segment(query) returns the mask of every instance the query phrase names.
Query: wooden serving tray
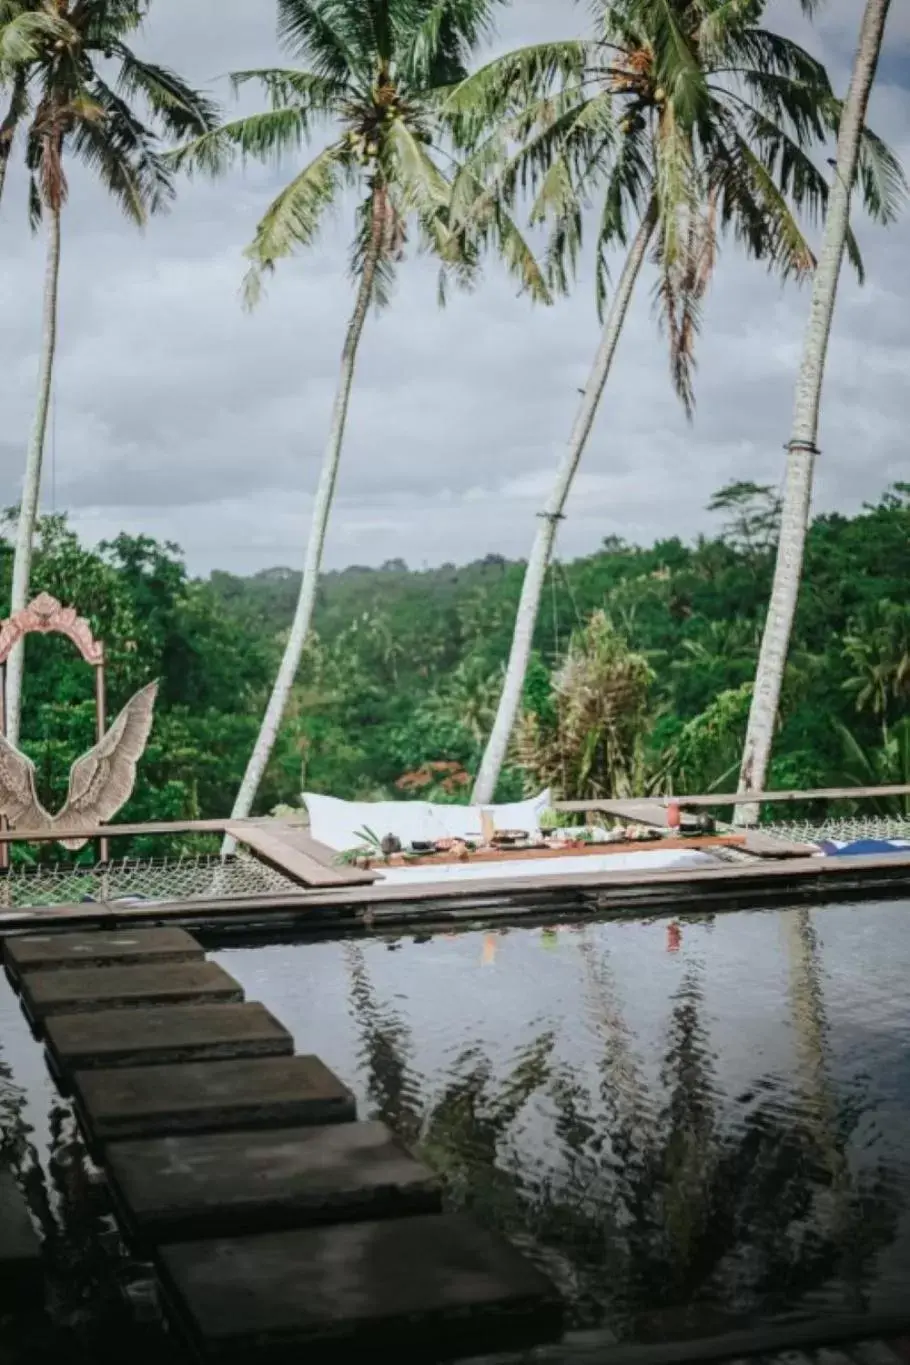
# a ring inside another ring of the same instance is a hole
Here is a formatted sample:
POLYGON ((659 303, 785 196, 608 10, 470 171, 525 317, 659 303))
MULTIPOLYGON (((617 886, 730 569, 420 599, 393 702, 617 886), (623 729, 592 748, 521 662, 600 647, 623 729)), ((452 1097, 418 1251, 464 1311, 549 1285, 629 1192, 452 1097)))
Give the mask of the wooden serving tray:
POLYGON ((545 848, 513 848, 476 850, 465 857, 444 853, 413 857, 396 854, 391 855, 386 864, 377 858, 372 865, 380 870, 382 866, 411 867, 498 863, 527 859, 542 860, 581 856, 598 856, 636 852, 675 850, 700 850, 723 846, 743 848, 746 843, 746 835, 720 835, 714 836, 673 837, 584 845, 559 849, 545 848))

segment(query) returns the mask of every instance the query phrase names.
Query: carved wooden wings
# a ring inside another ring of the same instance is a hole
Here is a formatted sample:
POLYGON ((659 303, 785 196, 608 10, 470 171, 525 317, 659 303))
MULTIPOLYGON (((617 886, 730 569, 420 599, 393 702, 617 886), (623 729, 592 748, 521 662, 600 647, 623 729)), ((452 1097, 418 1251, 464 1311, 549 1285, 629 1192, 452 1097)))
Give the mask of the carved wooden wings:
MULTIPOLYGON (((151 728, 158 683, 153 682, 136 693, 96 745, 71 766, 67 801, 57 815, 51 815, 41 804, 36 793, 34 764, 0 733, 0 814, 5 815, 11 827, 40 830, 92 828, 110 820, 129 798, 134 788, 137 764, 146 746, 151 728)), ((80 849, 87 839, 64 839, 59 842, 68 849, 80 849)))

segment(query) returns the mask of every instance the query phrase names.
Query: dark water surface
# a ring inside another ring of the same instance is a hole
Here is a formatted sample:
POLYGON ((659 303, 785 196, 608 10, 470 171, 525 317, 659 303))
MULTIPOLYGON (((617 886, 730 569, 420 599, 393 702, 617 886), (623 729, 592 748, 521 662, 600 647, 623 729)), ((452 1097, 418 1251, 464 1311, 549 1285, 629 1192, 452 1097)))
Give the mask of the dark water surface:
MULTIPOLYGON (((793 1315, 903 1309, 910 1261, 910 906, 892 902, 811 910, 740 912, 699 921, 607 922, 547 931, 524 929, 445 936, 225 949, 213 955, 294 1032, 298 1052, 316 1052, 357 1092, 362 1117, 380 1116, 445 1177, 450 1201, 504 1231, 553 1277, 571 1304, 572 1326, 604 1326, 626 1340, 698 1335, 793 1315)), ((65 1107, 58 1102, 11 993, 0 984, 0 1131, 17 1144, 38 1202, 45 1198, 51 1234, 65 1246, 61 1292, 70 1313, 90 1314, 99 1295, 113 1300, 109 1282, 137 1272, 121 1262, 92 1277, 84 1269, 111 1231, 78 1157, 65 1107)))

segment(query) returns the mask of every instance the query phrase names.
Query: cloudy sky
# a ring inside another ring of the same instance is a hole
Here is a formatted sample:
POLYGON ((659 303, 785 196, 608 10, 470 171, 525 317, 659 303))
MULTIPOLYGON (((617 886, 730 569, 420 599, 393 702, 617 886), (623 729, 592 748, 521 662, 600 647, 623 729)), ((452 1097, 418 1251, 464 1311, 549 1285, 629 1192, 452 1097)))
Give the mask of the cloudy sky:
MULTIPOLYGON (((349 221, 331 219, 318 249, 283 266, 254 316, 240 308, 241 252, 282 176, 255 167, 217 183, 184 184, 174 210, 140 235, 88 184, 77 178, 65 220, 60 359, 42 505, 66 511, 89 542, 124 529, 178 541, 196 573, 220 566, 242 573, 301 561, 352 291, 345 271, 349 221)), ((587 276, 572 297, 549 309, 533 309, 493 267, 476 293, 437 309, 434 270, 418 259, 404 267, 392 309, 370 320, 364 340, 326 561, 330 568, 403 556, 414 566, 497 553, 524 556, 597 341, 598 328, 587 276)), ((710 525, 704 507, 712 491, 733 477, 779 484, 808 294, 776 284, 728 247, 723 253, 704 321, 695 423, 688 426, 673 396, 651 306, 650 281, 644 278, 560 537, 563 558, 594 549, 607 534, 643 541, 674 533, 687 537, 710 525)), ((864 289, 845 281, 827 375, 816 507, 851 509, 909 471, 907 429, 910 410, 910 215, 888 233, 859 224, 870 277, 864 289)), ((14 180, 0 213, 0 476, 3 506, 16 502, 35 391, 44 245, 26 232, 22 183, 14 180)), ((158 0, 142 42, 142 51, 223 96, 225 72, 276 59, 270 0, 158 0)), ((910 3, 895 0, 873 113, 874 126, 907 156, 910 151, 910 3)), ((797 0, 775 0, 768 23, 806 40, 828 63, 837 89, 846 90, 862 0, 830 0, 812 32, 794 14, 797 0)), ((565 0, 514 0, 500 18, 497 47, 584 31, 587 7, 565 0)))

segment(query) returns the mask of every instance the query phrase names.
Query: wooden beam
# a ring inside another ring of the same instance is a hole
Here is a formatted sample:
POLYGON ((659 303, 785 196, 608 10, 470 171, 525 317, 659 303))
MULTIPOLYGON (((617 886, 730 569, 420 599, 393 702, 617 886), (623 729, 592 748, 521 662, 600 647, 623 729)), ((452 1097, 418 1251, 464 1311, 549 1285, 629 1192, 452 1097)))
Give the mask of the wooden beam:
MULTIPOLYGON (((224 835, 230 822, 229 818, 162 822, 130 823, 115 825, 99 825, 88 828, 72 829, 63 828, 34 830, 0 830, 0 844, 22 842, 55 842, 61 839, 82 838, 89 840, 100 838, 133 837, 147 835, 163 836, 184 834, 213 835, 224 835)), ((271 817, 261 817, 242 821, 245 828, 258 829, 280 823, 283 828, 296 831, 305 828, 302 824, 298 826, 290 820, 278 822, 271 817)))
POLYGON ((227 835, 250 848, 260 859, 283 874, 305 886, 326 887, 370 883, 377 879, 375 874, 345 865, 331 866, 319 861, 299 846, 289 841, 290 830, 280 834, 264 827, 258 827, 239 822, 227 822, 224 830, 227 835))
POLYGON ((619 802, 612 799, 554 802, 554 809, 566 812, 609 811, 612 806, 633 806, 642 808, 643 815, 648 807, 663 810, 670 799, 677 801, 682 808, 694 807, 731 806, 753 803, 791 803, 811 801, 865 800, 896 796, 910 796, 910 784, 896 784, 878 787, 851 787, 826 789, 763 791, 751 793, 725 793, 648 797, 637 799, 633 802, 619 802))

